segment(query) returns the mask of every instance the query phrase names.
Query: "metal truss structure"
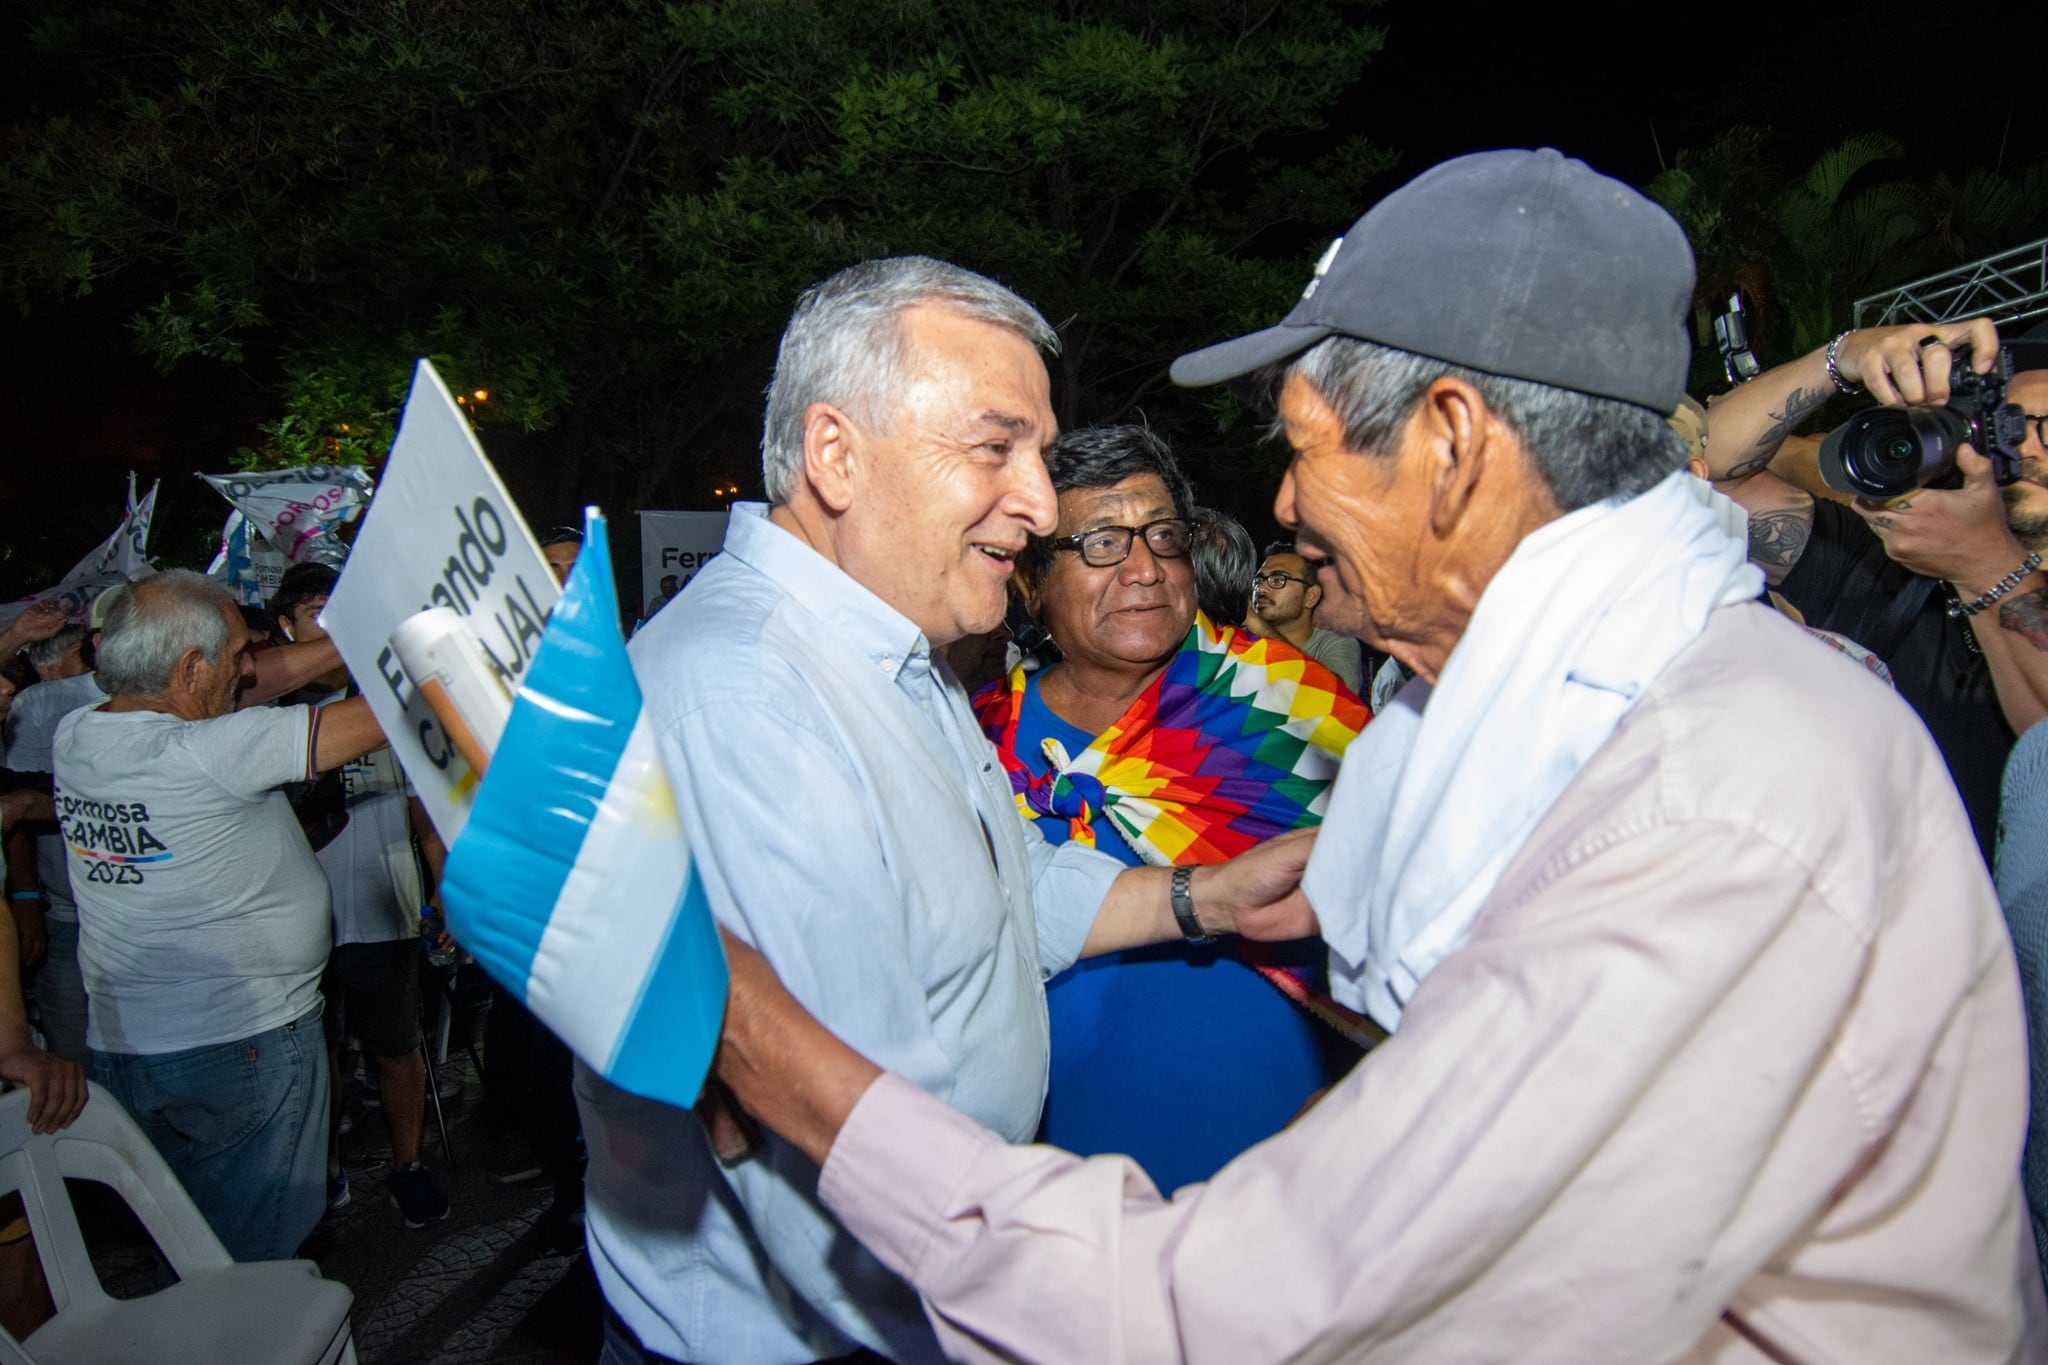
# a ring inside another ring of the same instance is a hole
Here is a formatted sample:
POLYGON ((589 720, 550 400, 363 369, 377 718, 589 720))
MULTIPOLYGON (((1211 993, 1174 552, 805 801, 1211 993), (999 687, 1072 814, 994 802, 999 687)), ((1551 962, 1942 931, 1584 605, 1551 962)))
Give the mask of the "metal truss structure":
POLYGON ((1857 300, 1854 306, 1854 324, 1857 328, 1914 322, 1944 322, 1987 314, 2001 327, 2048 313, 2048 237, 1857 300))

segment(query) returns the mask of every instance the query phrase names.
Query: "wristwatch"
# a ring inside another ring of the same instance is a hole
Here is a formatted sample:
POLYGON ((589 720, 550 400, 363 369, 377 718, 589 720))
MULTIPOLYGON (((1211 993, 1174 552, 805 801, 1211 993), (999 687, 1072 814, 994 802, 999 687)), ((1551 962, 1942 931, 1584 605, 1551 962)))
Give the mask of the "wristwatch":
POLYGON ((1176 920, 1185 940, 1190 944, 1204 945, 1215 942, 1215 936, 1205 932, 1197 917, 1190 893, 1193 871, 1193 866, 1180 866, 1173 870, 1170 883, 1170 903, 1176 920))

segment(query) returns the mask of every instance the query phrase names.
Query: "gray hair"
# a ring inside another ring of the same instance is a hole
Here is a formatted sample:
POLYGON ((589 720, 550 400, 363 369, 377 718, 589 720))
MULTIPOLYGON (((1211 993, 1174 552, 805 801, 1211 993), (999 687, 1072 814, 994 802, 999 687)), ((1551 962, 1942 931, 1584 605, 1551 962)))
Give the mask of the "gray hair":
POLYGON ((1058 336, 1036 309, 1004 286, 963 268, 921 255, 870 260, 842 270, 802 294, 781 340, 774 374, 768 388, 762 445, 764 487, 770 503, 784 505, 795 492, 803 465, 804 415, 811 403, 825 402, 840 408, 865 426, 885 434, 891 430, 906 378, 907 360, 898 321, 903 311, 921 304, 942 304, 974 319, 1010 330, 1047 354, 1058 354, 1058 336))
POLYGON ((1443 376, 1458 378, 1477 389, 1488 406, 1520 439, 1561 511, 1567 513, 1614 497, 1633 498, 1687 465, 1687 446, 1662 415, 1637 405, 1534 382, 1495 375, 1349 337, 1333 336, 1313 346, 1283 371, 1302 378, 1330 403, 1343 423, 1346 448, 1356 453, 1375 454, 1389 451, 1430 384, 1443 376))
POLYGON ((102 687, 112 696, 161 693, 169 684, 174 666, 186 651, 198 647, 211 665, 224 662, 230 636, 226 612, 237 610, 233 597, 221 584, 189 569, 170 569, 131 585, 108 612, 95 658, 102 687))
POLYGON ((1193 512, 1194 530, 1190 545, 1198 607, 1218 626, 1242 626, 1249 613, 1255 574, 1260 564, 1255 543, 1246 529, 1232 517, 1214 509, 1197 506, 1193 512))
POLYGON ((66 625, 44 640, 29 643, 25 651, 31 664, 39 672, 56 665, 71 649, 81 648, 89 630, 84 624, 74 623, 66 625))

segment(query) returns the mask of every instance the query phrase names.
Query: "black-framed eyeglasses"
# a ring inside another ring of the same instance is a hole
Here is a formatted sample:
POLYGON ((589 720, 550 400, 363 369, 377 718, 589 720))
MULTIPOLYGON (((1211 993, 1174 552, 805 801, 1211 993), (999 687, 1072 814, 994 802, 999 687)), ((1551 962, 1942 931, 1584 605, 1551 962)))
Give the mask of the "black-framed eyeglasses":
POLYGON ((1253 580, 1254 586, 1262 586, 1268 590, 1276 592, 1284 590, 1285 586, 1290 583, 1300 584, 1305 587, 1313 585, 1314 579, 1291 575, 1281 571, 1274 571, 1256 575, 1253 580))
POLYGON ((2037 443, 2048 448, 2048 414, 2022 413, 2023 425, 2031 425, 2034 429, 2037 443))
POLYGON ((1150 553, 1156 558, 1173 559, 1185 557, 1190 549, 1191 523, 1181 518, 1168 518, 1151 522, 1142 527, 1104 526, 1052 539, 1053 552, 1075 552, 1089 567, 1109 567, 1120 564, 1128 558, 1135 538, 1142 536, 1150 553))

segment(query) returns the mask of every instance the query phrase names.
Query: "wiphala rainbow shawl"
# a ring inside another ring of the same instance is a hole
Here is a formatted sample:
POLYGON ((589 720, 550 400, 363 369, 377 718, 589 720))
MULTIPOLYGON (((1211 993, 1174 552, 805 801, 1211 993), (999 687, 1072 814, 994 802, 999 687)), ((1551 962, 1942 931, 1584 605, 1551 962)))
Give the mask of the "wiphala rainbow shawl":
POLYGON ((1054 739, 1044 743, 1052 771, 1034 779, 1016 753, 1016 731, 1027 677, 1020 666, 1007 681, 990 684, 975 698, 976 717, 998 750, 1025 819, 1067 819, 1070 839, 1094 847, 1096 820, 1106 818, 1148 865, 1209 864, 1226 860, 1281 831, 1319 824, 1343 752, 1369 718, 1365 705, 1328 670, 1286 644, 1215 626, 1201 614, 1162 676, 1083 752, 1072 756, 1054 739))
MULTIPOLYGON (((1045 741, 1051 772, 1035 779, 1016 755, 1016 732, 1027 677, 1021 667, 974 698, 977 718, 998 751, 1025 819, 1067 819, 1070 839, 1095 846, 1095 820, 1105 817, 1148 865, 1219 863, 1282 831, 1319 824, 1342 754, 1370 717, 1366 705, 1326 668, 1288 645, 1213 624, 1199 612, 1188 636, 1160 679, 1080 755, 1070 755, 1056 739, 1045 741)), ((1303 976, 1273 961, 1263 945, 1237 940, 1233 950, 1283 995, 1333 1029, 1367 1048, 1385 1036, 1375 1025, 1313 989, 1303 976)))

